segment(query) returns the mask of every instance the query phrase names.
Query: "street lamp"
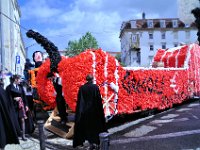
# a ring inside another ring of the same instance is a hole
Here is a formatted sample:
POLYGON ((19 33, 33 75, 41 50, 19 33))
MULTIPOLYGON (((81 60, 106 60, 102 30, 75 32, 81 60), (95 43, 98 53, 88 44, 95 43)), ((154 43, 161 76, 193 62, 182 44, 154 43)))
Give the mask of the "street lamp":
POLYGON ((33 46, 37 44, 38 43, 34 43, 26 47, 25 48, 26 58, 28 54, 28 49, 33 46))

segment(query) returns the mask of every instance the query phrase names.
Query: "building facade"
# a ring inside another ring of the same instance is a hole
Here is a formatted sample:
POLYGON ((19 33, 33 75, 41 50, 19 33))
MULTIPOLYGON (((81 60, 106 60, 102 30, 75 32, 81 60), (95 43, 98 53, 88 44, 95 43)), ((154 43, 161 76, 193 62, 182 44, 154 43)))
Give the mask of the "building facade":
POLYGON ((18 74, 23 75, 23 72, 26 55, 25 52, 24 45, 21 33, 20 24, 20 18, 21 14, 20 13, 20 9, 18 5, 17 0, 0 0, 0 41, 0 69, 4 72, 10 72, 13 74, 18 74))
POLYGON ((161 48, 163 49, 175 47, 183 44, 187 44, 197 42, 197 29, 194 23, 194 18, 191 13, 191 10, 199 6, 199 0, 190 0, 192 1, 184 0, 177 0, 178 8, 178 18, 168 18, 150 19, 146 19, 144 12, 142 15, 142 19, 132 20, 127 21, 122 23, 120 32, 121 52, 121 57, 122 63, 128 66, 137 66, 146 67, 150 66, 153 58, 157 50, 161 48))
POLYGON ((192 43, 196 42, 197 38, 196 33, 197 33, 197 29, 194 23, 191 24, 186 26, 184 23, 177 18, 173 18, 169 19, 149 19, 131 20, 127 22, 123 23, 120 36, 121 42, 121 59, 123 63, 127 66, 137 66, 146 67, 150 66, 154 55, 155 55, 156 51, 161 48, 164 49, 175 47, 179 46, 179 45, 192 43))

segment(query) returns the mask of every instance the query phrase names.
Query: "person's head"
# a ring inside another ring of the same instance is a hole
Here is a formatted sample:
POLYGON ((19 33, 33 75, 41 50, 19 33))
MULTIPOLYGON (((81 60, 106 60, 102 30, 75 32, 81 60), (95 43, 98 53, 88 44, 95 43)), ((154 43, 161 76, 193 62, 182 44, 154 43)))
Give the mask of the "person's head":
POLYGON ((28 58, 26 58, 26 62, 30 62, 30 59, 28 58))
POLYGON ((55 76, 54 73, 51 72, 47 74, 47 78, 50 80, 53 80, 55 76))
POLYGON ((43 53, 40 51, 35 51, 32 56, 33 58, 34 63, 35 61, 35 68, 37 68, 41 66, 43 61, 43 53))
POLYGON ((86 77, 86 79, 88 82, 93 81, 93 75, 92 74, 88 74, 86 77))
POLYGON ((18 84, 20 84, 21 80, 21 76, 16 74, 12 76, 12 79, 13 83, 18 84))
POLYGON ((40 51, 35 51, 32 56, 34 62, 42 62, 43 60, 43 53, 40 51))

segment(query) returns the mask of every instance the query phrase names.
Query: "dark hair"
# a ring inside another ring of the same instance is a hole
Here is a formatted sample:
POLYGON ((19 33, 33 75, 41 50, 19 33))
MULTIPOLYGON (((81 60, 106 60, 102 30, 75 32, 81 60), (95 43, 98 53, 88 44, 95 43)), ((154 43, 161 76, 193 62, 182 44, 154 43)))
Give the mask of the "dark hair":
POLYGON ((35 51, 32 55, 32 58, 34 62, 36 62, 34 56, 35 58, 36 53, 38 53, 39 52, 41 55, 43 59, 43 55, 42 51, 35 51))
POLYGON ((46 77, 49 78, 54 76, 55 75, 51 72, 49 72, 46 77))
POLYGON ((10 83, 12 83, 16 80, 14 79, 20 79, 22 77, 20 75, 16 74, 11 76, 10 77, 10 83))
POLYGON ((12 76, 12 78, 13 80, 18 79, 22 78, 21 77, 20 75, 16 74, 12 76))
POLYGON ((89 74, 86 76, 86 80, 88 81, 92 81, 93 79, 93 75, 89 74))

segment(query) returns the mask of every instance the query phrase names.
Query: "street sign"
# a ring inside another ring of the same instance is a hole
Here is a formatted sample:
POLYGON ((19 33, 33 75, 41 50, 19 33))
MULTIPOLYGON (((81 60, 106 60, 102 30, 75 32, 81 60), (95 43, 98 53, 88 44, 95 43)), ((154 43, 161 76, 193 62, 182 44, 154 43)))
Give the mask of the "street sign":
POLYGON ((20 56, 18 54, 16 57, 16 64, 20 64, 20 56))

